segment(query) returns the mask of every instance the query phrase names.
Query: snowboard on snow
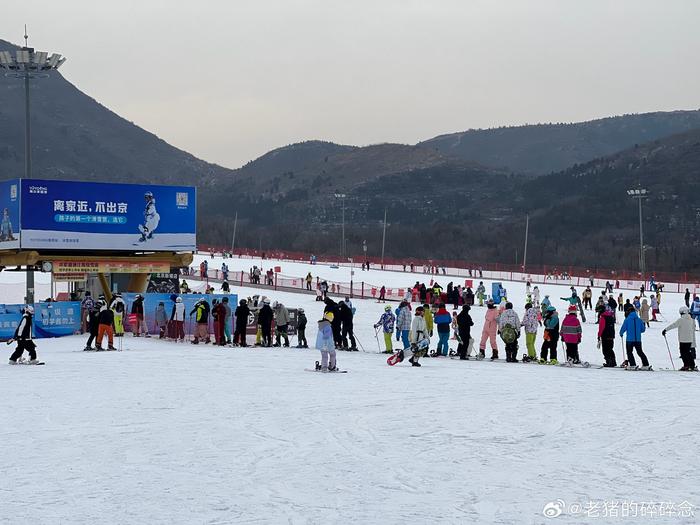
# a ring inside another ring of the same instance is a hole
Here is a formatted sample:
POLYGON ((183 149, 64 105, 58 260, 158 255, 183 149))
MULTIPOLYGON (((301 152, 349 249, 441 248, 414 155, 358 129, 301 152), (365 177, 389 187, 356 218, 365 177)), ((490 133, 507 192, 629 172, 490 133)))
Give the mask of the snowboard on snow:
POLYGON ((310 372, 327 373, 347 373, 347 370, 342 370, 337 368, 334 370, 327 370, 324 372, 323 371, 319 362, 320 361, 316 361, 315 363, 315 367, 314 369, 306 368, 303 370, 310 372))
POLYGON ((40 361, 32 363, 28 361, 20 359, 15 364, 10 366, 23 365, 32 366, 45 365, 45 362, 40 361))

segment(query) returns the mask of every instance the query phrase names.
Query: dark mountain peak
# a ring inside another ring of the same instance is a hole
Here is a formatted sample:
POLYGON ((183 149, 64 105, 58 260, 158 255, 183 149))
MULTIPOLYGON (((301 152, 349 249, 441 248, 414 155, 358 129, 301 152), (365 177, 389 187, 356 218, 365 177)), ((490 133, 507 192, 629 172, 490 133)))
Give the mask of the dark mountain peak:
POLYGON ((554 123, 503 127, 488 129, 474 129, 435 137, 419 144, 453 156, 471 160, 487 165, 501 167, 514 172, 534 174, 543 174, 558 171, 643 143, 700 127, 700 110, 681 110, 677 111, 629 114, 576 123, 554 123))

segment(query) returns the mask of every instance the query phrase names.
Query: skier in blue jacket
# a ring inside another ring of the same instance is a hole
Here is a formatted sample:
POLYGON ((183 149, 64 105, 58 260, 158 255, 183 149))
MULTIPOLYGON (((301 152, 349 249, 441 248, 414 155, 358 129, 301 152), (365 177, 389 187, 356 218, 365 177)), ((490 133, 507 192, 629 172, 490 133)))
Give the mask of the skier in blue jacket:
POLYGON ((641 370, 650 370, 651 368, 647 358, 642 349, 642 339, 641 334, 645 332, 646 328, 645 324, 639 317, 635 309, 628 312, 620 330, 620 337, 627 333, 626 345, 627 355, 627 362, 622 364, 628 368, 636 368, 634 353, 635 348, 642 362, 641 370))

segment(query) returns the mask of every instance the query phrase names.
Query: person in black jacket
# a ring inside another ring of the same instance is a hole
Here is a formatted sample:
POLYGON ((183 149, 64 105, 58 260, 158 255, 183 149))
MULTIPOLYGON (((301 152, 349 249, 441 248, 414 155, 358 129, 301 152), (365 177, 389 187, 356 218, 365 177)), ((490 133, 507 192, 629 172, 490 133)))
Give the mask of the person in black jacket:
POLYGON ((464 360, 468 359, 467 351, 469 347, 471 337, 470 330, 474 323, 469 313, 471 306, 464 304, 461 311, 457 316, 457 326, 458 332, 461 342, 458 346, 458 354, 460 359, 464 360))
POLYGON ((260 326, 262 334, 262 346, 268 347, 272 347, 272 326, 274 315, 272 308, 271 309, 269 299, 265 299, 263 302, 263 307, 259 310, 258 317, 258 325, 260 326))
POLYGON ((90 334, 86 344, 85 351, 90 351, 95 349, 91 345, 98 335, 99 323, 99 316, 100 308, 104 302, 99 301, 94 303, 92 307, 88 309, 86 316, 86 324, 87 330, 90 334))
POLYGON ((308 348, 308 344, 307 340, 305 336, 305 329, 307 325, 307 318, 305 315, 303 308, 299 308, 297 312, 297 333, 298 343, 297 348, 308 348))
POLYGON ((342 323, 337 303, 328 297, 326 297, 324 301, 325 303, 324 314, 329 312, 333 314, 333 318, 331 325, 335 347, 337 349, 342 348, 342 342, 341 327, 342 323))
POLYGON ((347 305, 345 301, 340 301, 338 305, 338 309, 342 325, 341 334, 341 341, 343 349, 351 351, 358 351, 353 332, 353 313, 351 308, 347 305), (348 349, 348 338, 350 342, 350 346, 348 349))
POLYGON ((37 359, 36 350, 36 346, 32 339, 32 328, 34 309, 32 306, 26 306, 21 320, 12 339, 6 343, 10 344, 15 340, 17 343, 17 347, 9 359, 9 364, 16 365, 18 361, 23 362, 21 358, 25 350, 29 353, 30 359, 26 364, 41 364, 37 359))
POLYGON ((243 347, 247 347, 246 338, 246 332, 250 310, 247 305, 247 301, 245 299, 241 299, 235 311, 235 327, 233 340, 233 344, 243 347))

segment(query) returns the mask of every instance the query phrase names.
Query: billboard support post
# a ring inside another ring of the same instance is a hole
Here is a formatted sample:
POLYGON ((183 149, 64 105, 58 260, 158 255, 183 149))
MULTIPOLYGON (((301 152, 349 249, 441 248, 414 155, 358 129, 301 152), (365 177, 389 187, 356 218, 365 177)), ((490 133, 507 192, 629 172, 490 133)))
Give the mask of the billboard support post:
POLYGON ((28 265, 26 273, 26 297, 25 303, 29 305, 34 304, 34 291, 35 287, 34 278, 34 272, 33 267, 29 266, 28 265))

